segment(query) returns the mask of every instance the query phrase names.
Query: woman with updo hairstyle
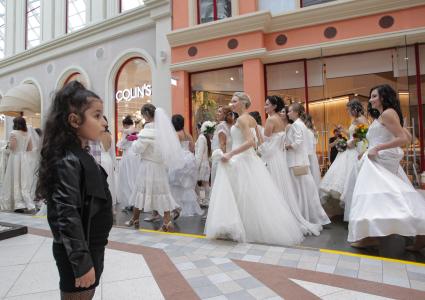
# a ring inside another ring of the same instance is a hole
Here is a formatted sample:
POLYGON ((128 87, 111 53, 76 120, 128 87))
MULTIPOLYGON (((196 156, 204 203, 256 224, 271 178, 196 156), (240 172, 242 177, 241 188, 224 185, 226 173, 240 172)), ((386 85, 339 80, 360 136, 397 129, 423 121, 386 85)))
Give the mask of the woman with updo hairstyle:
MULTIPOLYGON (((218 123, 214 132, 211 145, 212 151, 220 149, 225 153, 230 151, 232 147, 232 142, 231 138, 230 129, 234 122, 234 116, 231 107, 227 106, 217 108, 217 119, 218 123)), ((214 183, 215 177, 219 160, 215 159, 212 159, 211 178, 211 187, 214 183)))
POLYGON ((14 210, 17 212, 24 212, 24 210, 34 210, 35 206, 33 200, 35 199, 30 194, 25 187, 28 186, 33 186, 35 174, 30 165, 25 161, 26 153, 32 150, 32 141, 31 136, 28 132, 26 121, 24 117, 20 116, 13 119, 13 129, 9 135, 8 148, 10 152, 4 177, 4 181, 2 185, 2 190, 0 198, 0 210, 14 210), (27 183, 28 179, 32 182, 29 184, 27 183))
POLYGON ((286 114, 281 117, 281 113, 284 108, 284 103, 280 96, 267 96, 265 103, 265 111, 268 115, 265 126, 264 135, 264 142, 260 145, 258 149, 262 159, 265 163, 269 172, 280 192, 281 197, 281 201, 285 201, 291 212, 297 221, 304 234, 308 234, 319 235, 323 226, 317 224, 313 224, 309 222, 303 217, 299 208, 296 193, 290 177, 290 170, 286 158, 286 152, 283 146, 286 139, 286 130, 289 123, 286 114))
POLYGON ((219 160, 216 177, 212 189, 205 230, 207 238, 214 239, 224 238, 240 242, 252 242, 281 245, 292 245, 300 243, 303 239, 303 232, 299 223, 293 215, 285 198, 278 188, 263 162, 257 155, 254 148, 256 146, 255 137, 256 121, 247 111, 251 103, 249 95, 239 92, 233 95, 231 102, 232 110, 238 113, 239 117, 235 125, 231 127, 232 149, 225 153, 220 149, 214 150, 212 157, 219 160))
POLYGON ((138 139, 132 146, 133 151, 140 156, 141 162, 136 179, 135 189, 132 193, 130 202, 134 204, 133 217, 125 225, 139 227, 140 211, 150 212, 154 212, 154 216, 163 215, 163 224, 159 230, 168 232, 174 230, 173 219, 172 221, 171 212, 179 207, 172 195, 170 189, 167 169, 174 168, 180 168, 183 164, 181 146, 170 119, 162 108, 156 108, 153 104, 147 103, 142 106, 141 113, 146 122, 144 128, 139 132, 138 139))
POLYGON ((290 178, 294 186, 302 216, 311 223, 319 225, 325 225, 331 223, 321 204, 317 187, 309 167, 310 163, 308 155, 309 147, 309 130, 301 119, 305 119, 305 110, 302 104, 295 102, 290 105, 288 111, 288 116, 293 122, 289 127, 287 131, 287 137, 285 141, 285 148, 287 152, 287 162, 290 169, 290 178))
POLYGON ((203 212, 197 201, 197 195, 195 191, 197 180, 197 169, 196 160, 192 150, 194 148, 192 136, 184 131, 184 125, 185 121, 183 115, 177 114, 172 116, 172 124, 177 133, 182 149, 182 159, 185 163, 180 167, 173 167, 168 170, 171 193, 180 208, 173 211, 173 219, 175 220, 180 216, 187 216, 202 215, 203 212))
POLYGON ((336 158, 321 181, 320 186, 320 196, 330 217, 344 213, 344 221, 348 221, 350 211, 352 192, 354 188, 356 176, 351 175, 352 172, 357 172, 358 157, 365 150, 365 141, 360 140, 355 137, 355 131, 358 125, 368 126, 368 121, 364 114, 364 108, 359 99, 353 98, 346 105, 348 113, 352 119, 351 124, 347 132, 340 124, 336 128, 348 136, 347 149, 343 152, 338 153, 336 158), (341 207, 345 210, 342 212, 341 207))
MULTIPOLYGON (((404 154, 402 148, 409 140, 402 126, 403 120, 400 104, 394 89, 387 84, 374 87, 370 90, 370 102, 373 108, 379 111, 380 115, 370 126, 366 136, 369 144, 368 149, 362 157, 360 164, 360 168, 354 189, 349 220, 349 229, 348 240, 354 247, 383 246, 394 236, 417 237, 416 242, 410 249, 418 250, 424 247, 425 223, 425 199, 410 183, 402 179, 399 174, 400 162, 404 154)), ((392 243, 392 251, 398 255, 402 255, 405 239, 398 238, 398 244, 392 243)), ((385 247, 380 247, 380 250, 385 250, 385 247)))

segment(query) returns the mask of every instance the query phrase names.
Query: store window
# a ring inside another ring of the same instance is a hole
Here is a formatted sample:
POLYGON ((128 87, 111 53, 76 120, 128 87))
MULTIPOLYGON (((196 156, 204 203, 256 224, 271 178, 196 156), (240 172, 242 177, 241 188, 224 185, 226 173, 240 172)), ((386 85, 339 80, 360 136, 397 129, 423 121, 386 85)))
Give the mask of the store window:
POLYGON ((5 26, 6 19, 5 14, 6 16, 6 0, 0 0, 0 59, 4 58, 5 54, 5 30, 6 24, 5 26))
POLYGON ((301 7, 306 7, 319 4, 323 4, 324 3, 336 1, 337 0, 300 0, 301 2, 301 7))
POLYGON ((40 44, 41 40, 41 24, 40 20, 41 12, 41 0, 27 0, 26 5, 26 50, 36 46, 40 44))
POLYGON ((376 85, 389 84, 397 91, 406 125, 416 137, 415 142, 410 149, 405 149, 406 156, 402 163, 408 175, 412 175, 418 161, 418 155, 414 156, 414 152, 418 149, 419 136, 414 128, 417 122, 417 101, 413 93, 416 88, 412 85, 416 78, 414 52, 413 47, 402 47, 392 49, 345 55, 319 58, 306 61, 305 70, 303 61, 286 63, 266 66, 268 95, 276 94, 281 96, 287 104, 293 101, 309 103, 307 108, 315 123, 318 140, 316 151, 323 171, 327 170, 329 153, 328 140, 332 135, 333 129, 338 125, 342 125, 347 129, 351 122, 351 118, 346 109, 346 105, 349 100, 356 98, 362 102, 366 109, 368 101, 370 89, 376 85))
POLYGON ((206 120, 215 121, 216 109, 220 106, 226 106, 230 103, 233 93, 239 91, 243 91, 243 71, 242 67, 234 67, 224 69, 199 73, 191 74, 192 123, 192 132, 196 138, 198 134, 196 129, 206 120))
POLYGON ((87 81, 85 77, 79 72, 73 72, 75 73, 71 73, 65 80, 63 85, 65 85, 70 82, 72 81, 76 81, 80 82, 83 86, 87 87, 87 81))
MULTIPOLYGON (((122 121, 127 115, 131 116, 135 122, 137 130, 141 130, 144 122, 141 115, 140 110, 143 105, 151 102, 152 96, 152 80, 151 69, 148 63, 143 59, 139 57, 134 57, 124 62, 117 74, 115 85, 115 109, 116 117, 115 124, 116 131, 115 136, 117 141, 121 139, 122 121)), ((118 155, 121 154, 117 152, 118 155)))
POLYGON ((120 0, 119 4, 120 4, 119 12, 124 12, 131 9, 144 5, 144 0, 120 0))
POLYGON ((232 12, 231 4, 231 0, 198 0, 198 23, 200 24, 209 22, 219 20, 226 18, 231 17, 231 10, 232 12))
POLYGON ((87 0, 67 0, 67 33, 73 32, 82 28, 86 25, 87 4, 87 0))
POLYGON ((258 4, 260 12, 262 10, 270 11, 272 14, 276 14, 289 11, 294 10, 297 8, 297 1, 300 1, 298 0, 283 0, 279 1, 273 0, 259 0, 258 4))

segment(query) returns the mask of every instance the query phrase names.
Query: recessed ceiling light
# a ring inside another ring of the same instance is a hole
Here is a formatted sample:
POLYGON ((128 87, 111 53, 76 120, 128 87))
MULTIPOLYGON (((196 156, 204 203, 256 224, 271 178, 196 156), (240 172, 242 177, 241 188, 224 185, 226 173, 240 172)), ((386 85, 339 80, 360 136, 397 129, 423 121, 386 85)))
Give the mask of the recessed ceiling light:
POLYGON ((232 77, 230 77, 230 80, 233 81, 235 79, 232 77))

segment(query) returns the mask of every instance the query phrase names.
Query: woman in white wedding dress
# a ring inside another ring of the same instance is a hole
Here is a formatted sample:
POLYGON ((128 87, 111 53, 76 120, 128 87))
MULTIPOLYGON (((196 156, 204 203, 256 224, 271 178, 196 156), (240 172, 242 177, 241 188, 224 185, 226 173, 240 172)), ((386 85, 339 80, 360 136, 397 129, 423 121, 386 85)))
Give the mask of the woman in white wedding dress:
POLYGON ((103 117, 107 124, 105 128, 105 132, 101 135, 100 140, 101 156, 100 163, 103 168, 107 174, 107 181, 112 198, 113 204, 114 206, 117 202, 116 187, 115 162, 115 158, 111 133, 108 128, 108 121, 106 117, 103 117))
MULTIPOLYGON (((360 101, 356 99, 352 99, 347 104, 347 111, 353 119, 348 131, 348 137, 347 148, 344 152, 339 153, 320 183, 320 195, 323 203, 335 201, 341 201, 343 206, 345 207, 344 214, 344 220, 348 222, 350 203, 346 203, 347 198, 343 196, 345 191, 355 185, 355 178, 351 175, 353 168, 355 168, 358 161, 358 156, 362 150, 363 145, 363 141, 359 141, 354 138, 353 135, 357 126, 361 124, 368 125, 368 121, 364 114, 364 109, 360 101)), ((338 128, 342 128, 340 125, 338 128)), ((332 205, 330 202, 328 205, 332 205)))
POLYGON ((197 201, 197 196, 195 189, 197 182, 197 177, 198 175, 196 161, 195 157, 193 153, 194 147, 193 139, 191 135, 186 133, 184 129, 184 117, 178 114, 172 116, 172 123, 177 133, 182 149, 182 158, 184 163, 180 168, 174 167, 170 168, 168 172, 169 176, 170 188, 173 197, 180 207, 181 208, 174 211, 174 220, 179 216, 187 216, 202 215, 203 211, 200 207, 197 201))
POLYGON ((318 189, 320 184, 321 178, 321 174, 319 162, 317 157, 316 150, 317 141, 316 132, 311 115, 306 114, 304 119, 303 121, 306 126, 309 130, 307 132, 308 136, 307 141, 308 139, 308 155, 310 166, 310 170, 312 174, 314 180, 316 184, 316 185, 318 189))
POLYGON ((289 123, 284 107, 284 101, 278 96, 268 96, 266 99, 265 110, 269 117, 267 118, 264 133, 264 142, 260 145, 258 150, 270 173, 276 185, 279 189, 282 196, 280 200, 286 202, 292 213, 298 222, 304 234, 308 234, 319 235, 323 227, 319 224, 312 224, 305 220, 302 216, 299 208, 296 194, 289 173, 290 171, 286 159, 286 152, 284 149, 284 145, 286 134, 285 130, 289 123))
POLYGON ((24 179, 34 179, 36 175, 31 165, 26 163, 24 157, 28 151, 32 151, 32 144, 31 135, 29 134, 25 119, 22 117, 17 117, 13 119, 13 129, 10 134, 9 143, 9 148, 10 152, 6 169, 0 201, 0 209, 5 210, 14 210, 23 211, 24 209, 31 210, 35 209, 34 200, 29 190, 34 185, 24 179), (24 192, 24 186, 28 187, 27 192, 24 192))
POLYGON ((308 148, 308 129, 300 117, 305 113, 304 107, 299 103, 292 103, 288 109, 288 117, 294 122, 289 126, 285 143, 285 148, 287 151, 287 163, 291 170, 290 175, 297 197, 300 210, 304 218, 311 223, 325 225, 330 223, 329 219, 320 203, 320 199, 317 187, 315 183, 309 167, 308 148))
POLYGON ((399 176, 400 162, 404 154, 400 147, 408 142, 408 138, 402 126, 403 120, 400 104, 395 91, 388 85, 381 85, 372 89, 370 95, 370 104, 381 113, 380 117, 372 123, 367 134, 367 139, 369 143, 369 150, 362 156, 360 168, 354 189, 350 212, 348 241, 353 243, 354 247, 364 247, 380 243, 378 238, 394 234, 405 236, 412 236, 425 235, 425 198, 415 190, 411 183, 405 181, 399 176))
POLYGON ((234 94, 231 101, 233 110, 239 114, 238 122, 231 128, 232 144, 232 150, 224 154, 219 150, 214 151, 214 155, 222 156, 222 160, 219 164, 215 181, 212 190, 209 209, 205 229, 206 236, 210 239, 224 238, 242 242, 252 242, 282 245, 292 245, 300 243, 303 239, 303 234, 298 223, 291 213, 290 209, 285 201, 281 201, 281 195, 272 178, 261 160, 256 154, 254 148, 255 144, 254 131, 256 124, 255 120, 246 112, 251 102, 247 94, 238 92, 234 94))
MULTIPOLYGON (((219 107, 217 110, 217 119, 219 122, 216 127, 212 140, 211 147, 213 151, 220 149, 225 153, 230 151, 232 146, 230 131, 231 126, 233 125, 234 121, 233 113, 230 107, 219 107)), ((218 164, 220 160, 216 158, 212 159, 211 176, 211 185, 215 184, 214 183, 216 173, 218 164)))

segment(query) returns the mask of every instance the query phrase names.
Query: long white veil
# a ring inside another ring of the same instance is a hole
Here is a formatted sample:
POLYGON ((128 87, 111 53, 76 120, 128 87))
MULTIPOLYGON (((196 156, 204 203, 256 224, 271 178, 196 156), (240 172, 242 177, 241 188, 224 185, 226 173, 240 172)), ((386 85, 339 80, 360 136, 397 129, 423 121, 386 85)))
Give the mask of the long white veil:
POLYGON ((166 113, 162 108, 157 108, 155 111, 155 119, 154 123, 155 129, 155 145, 159 153, 161 153, 162 158, 165 164, 168 168, 177 168, 182 167, 184 163, 183 156, 182 148, 175 130, 168 115, 166 113))

